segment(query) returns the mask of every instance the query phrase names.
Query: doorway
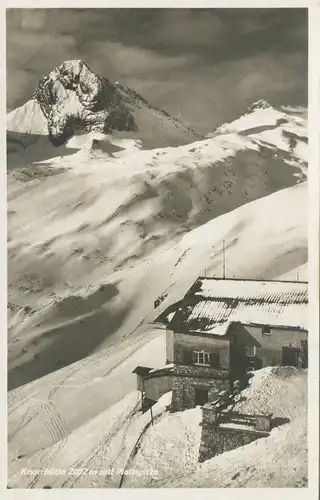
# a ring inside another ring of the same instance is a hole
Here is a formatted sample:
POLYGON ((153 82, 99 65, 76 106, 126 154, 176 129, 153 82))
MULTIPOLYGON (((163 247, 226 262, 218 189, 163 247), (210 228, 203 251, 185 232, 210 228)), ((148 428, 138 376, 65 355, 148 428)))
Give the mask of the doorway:
POLYGON ((308 368, 308 341, 306 340, 302 340, 301 343, 301 368, 304 369, 308 368))
POLYGON ((201 406, 205 405, 208 401, 208 390, 203 388, 195 388, 195 406, 201 405, 199 406, 201 406))
POLYGON ((300 349, 292 347, 282 347, 282 365, 285 366, 292 366, 297 368, 299 364, 299 359, 300 349))
POLYGON ((245 346, 238 341, 236 335, 234 335, 230 343, 230 374, 233 381, 237 380, 244 381, 246 376, 247 370, 247 358, 245 350, 245 346))

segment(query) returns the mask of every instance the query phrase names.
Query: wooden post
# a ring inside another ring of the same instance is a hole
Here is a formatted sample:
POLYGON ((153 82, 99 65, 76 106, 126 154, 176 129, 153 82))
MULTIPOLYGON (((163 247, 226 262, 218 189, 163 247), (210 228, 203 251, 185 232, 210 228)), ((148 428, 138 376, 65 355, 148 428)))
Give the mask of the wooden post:
POLYGON ((141 409, 143 412, 143 399, 145 391, 144 381, 143 377, 141 377, 142 381, 142 385, 141 398, 141 409))
POLYGON ((150 406, 151 420, 152 426, 153 424, 153 417, 152 406, 150 406))

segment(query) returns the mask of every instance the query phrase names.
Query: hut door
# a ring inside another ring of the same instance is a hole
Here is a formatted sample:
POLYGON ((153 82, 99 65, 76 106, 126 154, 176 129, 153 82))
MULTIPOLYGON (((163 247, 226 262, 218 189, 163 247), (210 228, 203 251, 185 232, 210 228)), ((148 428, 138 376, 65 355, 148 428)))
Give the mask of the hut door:
POLYGON ((302 340, 301 343, 301 357, 302 359, 301 368, 306 369, 304 368, 308 368, 308 341, 306 340, 302 340))
POLYGON ((244 380, 246 375, 246 366, 247 360, 244 345, 238 342, 236 336, 234 336, 230 344, 230 372, 232 380, 244 380))
POLYGON ((208 402, 208 391, 207 389, 199 388, 195 388, 195 404, 196 406, 200 405, 202 406, 208 402))
POLYGON ((282 365, 285 366, 289 366, 298 367, 299 357, 299 351, 301 351, 297 348, 289 347, 282 347, 282 365))

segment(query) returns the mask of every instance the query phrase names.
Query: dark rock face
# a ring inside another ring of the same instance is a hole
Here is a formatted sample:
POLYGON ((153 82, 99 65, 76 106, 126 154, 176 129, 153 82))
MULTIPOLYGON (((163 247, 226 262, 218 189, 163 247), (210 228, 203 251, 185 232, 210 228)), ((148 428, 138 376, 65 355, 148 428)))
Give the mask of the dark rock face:
POLYGON ((49 136, 52 143, 57 146, 62 144, 73 135, 80 132, 98 131, 104 133, 108 133, 115 129, 121 131, 133 131, 137 128, 133 117, 117 87, 106 79, 97 75, 81 60, 64 61, 57 69, 42 77, 33 97, 40 105, 43 113, 48 121, 49 136))
POLYGON ((267 109, 272 107, 269 103, 262 99, 261 99, 252 104, 252 105, 248 107, 245 114, 249 114, 259 109, 267 109))

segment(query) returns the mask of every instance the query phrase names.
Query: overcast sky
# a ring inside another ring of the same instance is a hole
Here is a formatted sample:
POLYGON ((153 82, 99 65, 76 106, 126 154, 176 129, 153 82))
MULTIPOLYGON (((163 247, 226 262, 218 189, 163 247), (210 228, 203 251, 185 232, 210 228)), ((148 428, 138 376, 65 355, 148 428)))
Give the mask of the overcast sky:
POLYGON ((113 81, 118 80, 131 86, 152 104, 176 115, 179 111, 182 119, 200 132, 209 132, 223 122, 232 120, 244 111, 246 107, 256 100, 262 98, 275 105, 307 106, 307 9, 256 9, 7 9, 7 108, 11 109, 20 105, 29 99, 41 75, 52 70, 65 59, 82 59, 96 72, 113 81))

